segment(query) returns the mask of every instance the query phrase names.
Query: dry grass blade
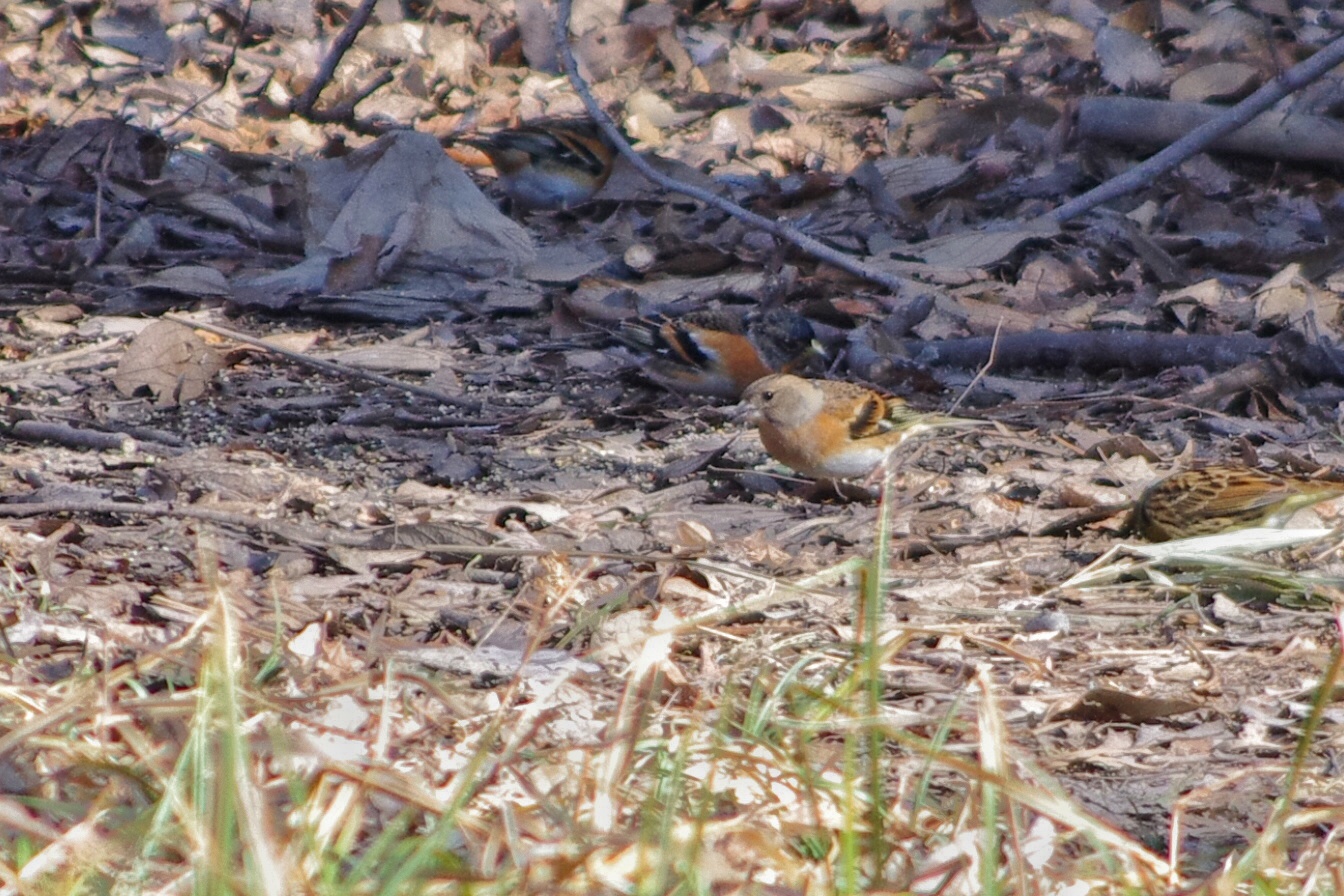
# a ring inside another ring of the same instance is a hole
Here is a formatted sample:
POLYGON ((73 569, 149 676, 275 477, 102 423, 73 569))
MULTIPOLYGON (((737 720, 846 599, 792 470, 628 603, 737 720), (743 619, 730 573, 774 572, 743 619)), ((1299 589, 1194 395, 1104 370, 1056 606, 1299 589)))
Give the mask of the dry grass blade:
POLYGON ((1061 590, 1104 586, 1165 565, 1191 566, 1212 569, 1238 569, 1259 572, 1277 568, 1245 560, 1243 555, 1300 547, 1338 534, 1335 529, 1265 529, 1255 528, 1215 535, 1151 544, 1126 543, 1113 548, 1058 586, 1061 590))

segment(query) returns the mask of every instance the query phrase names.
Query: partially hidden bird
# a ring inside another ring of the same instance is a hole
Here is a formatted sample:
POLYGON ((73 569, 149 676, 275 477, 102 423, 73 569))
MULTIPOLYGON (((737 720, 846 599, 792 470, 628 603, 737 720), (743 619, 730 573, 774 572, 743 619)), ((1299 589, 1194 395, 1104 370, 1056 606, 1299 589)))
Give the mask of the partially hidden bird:
POLYGON ((616 154, 593 122, 586 120, 547 120, 472 137, 456 138, 460 142, 477 148, 489 158, 498 175, 500 186, 520 210, 550 209, 569 209, 590 199, 606 182, 612 171, 616 154))
POLYGON ((839 479, 866 477, 873 473, 892 450, 917 433, 944 428, 965 428, 987 425, 987 421, 914 411, 901 399, 858 384, 834 380, 806 379, 786 373, 759 379, 745 391, 742 402, 750 421, 755 423, 766 451, 774 458, 797 472, 814 478, 839 479))
POLYGON ((671 391, 737 400, 753 382, 774 373, 801 370, 815 359, 825 358, 809 320, 796 312, 782 308, 742 313, 723 308, 697 310, 680 316, 655 314, 628 321, 613 335, 640 355, 643 372, 652 380, 671 391))
POLYGON ((1137 501, 1127 521, 1127 529, 1149 541, 1157 542, 1208 535, 1255 526, 1281 528, 1299 510, 1344 494, 1344 482, 1281 475, 1238 464, 1209 464, 1170 475, 1148 486, 1137 501))

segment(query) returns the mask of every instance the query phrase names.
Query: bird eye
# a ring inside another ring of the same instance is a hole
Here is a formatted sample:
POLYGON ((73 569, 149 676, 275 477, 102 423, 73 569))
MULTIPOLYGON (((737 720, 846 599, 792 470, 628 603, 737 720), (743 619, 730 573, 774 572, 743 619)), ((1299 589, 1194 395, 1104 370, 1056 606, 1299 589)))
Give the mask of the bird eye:
POLYGON ((766 390, 768 391, 763 392, 763 396, 764 400, 769 401, 773 400, 775 393, 772 391, 766 390))

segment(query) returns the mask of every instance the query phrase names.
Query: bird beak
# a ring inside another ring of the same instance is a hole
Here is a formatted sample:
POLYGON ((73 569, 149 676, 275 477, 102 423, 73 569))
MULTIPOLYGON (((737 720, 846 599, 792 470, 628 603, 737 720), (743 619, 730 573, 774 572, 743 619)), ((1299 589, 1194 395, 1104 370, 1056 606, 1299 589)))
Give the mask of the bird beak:
POLYGON ((754 425, 758 419, 758 409, 751 403, 747 401, 740 401, 732 410, 729 417, 735 422, 754 425))

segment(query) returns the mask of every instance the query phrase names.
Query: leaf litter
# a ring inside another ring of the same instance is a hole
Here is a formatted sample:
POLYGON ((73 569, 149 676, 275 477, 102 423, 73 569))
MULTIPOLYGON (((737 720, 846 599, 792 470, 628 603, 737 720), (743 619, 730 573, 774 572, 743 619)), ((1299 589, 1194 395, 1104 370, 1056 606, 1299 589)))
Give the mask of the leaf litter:
MULTIPOLYGON (((1097 589, 1077 579, 1120 541, 1121 510, 1053 536, 1037 534, 1086 510, 1121 504, 1163 472, 1196 458, 1337 467, 1340 388, 1333 180, 1315 168, 1255 161, 1281 151, 1253 133, 1240 158, 1213 155, 1074 227, 1027 226, 1051 203, 1134 161, 1123 135, 1071 142, 1065 101, 1144 100, 1185 76, 1183 91, 1236 94, 1280 65, 1258 19, 1172 6, 1165 23, 1019 12, 903 23, 901 35, 864 13, 862 28, 809 7, 588 10, 608 33, 578 42, 599 99, 633 98, 627 128, 669 163, 726 174, 714 187, 911 278, 900 297, 816 264, 705 206, 614 177, 587 211, 509 220, 426 138, 382 126, 414 124, 435 138, 581 107, 551 71, 546 5, 433 4, 445 15, 364 29, 331 92, 352 97, 390 65, 398 76, 335 125, 278 114, 314 76, 332 25, 303 5, 252 3, 258 46, 237 48, 239 23, 221 11, 93 6, 78 18, 45 3, 18 3, 3 13, 13 36, 86 53, 44 71, 11 40, 5 58, 20 86, 5 101, 3 271, 0 359, 5 509, 43 508, 0 525, 14 608, 4 622, 14 688, 7 725, 95 725, 96 711, 60 702, 81 670, 123 674, 174 644, 187 681, 195 648, 178 643, 208 612, 207 566, 225 576, 248 649, 263 650, 283 630, 288 723, 305 732, 313 757, 362 757, 388 689, 404 704, 395 745, 422 783, 399 798, 426 807, 451 794, 500 718, 499 766, 462 820, 474 857, 560 840, 553 806, 584 806, 603 846, 580 857, 576 882, 627 880, 644 847, 618 827, 644 804, 623 733, 640 734, 627 686, 636 682, 678 734, 682 767, 724 811, 671 833, 717 858, 724 883, 771 866, 771 882, 801 890, 823 878, 824 863, 803 860, 796 838, 843 828, 841 719, 799 708, 850 679, 865 626, 856 601, 884 511, 893 541, 880 586, 882 712, 893 727, 1025 781, 1048 774, 1078 806, 1129 837, 1135 879, 1161 867, 1168 835, 1187 882, 1212 872, 1265 825, 1332 644, 1338 537, 1306 546, 1257 542, 1255 560, 1141 554, 1097 589), (721 407, 661 393, 603 341, 599 322, 707 304, 805 307, 818 321, 837 371, 862 374, 928 408, 946 408, 976 373, 931 360, 926 344, 990 336, 1166 334, 1214 339, 1211 350, 1155 375, 1138 365, 1086 370, 1053 342, 975 382, 963 410, 1003 421, 1005 429, 907 445, 884 505, 797 487, 721 407), (336 367, 326 373, 165 320, 127 335, 127 318, 185 306, 209 324, 278 340, 336 367), (1295 334, 1325 356, 1309 376, 1249 355, 1232 336, 1295 334), (338 374, 366 367, 473 403, 452 405, 338 374), (781 742, 724 738, 768 719, 790 703, 781 742), (1198 85, 1188 79, 1223 57, 1243 65, 1198 85), (72 87, 88 92, 78 120, 70 120, 72 87), (142 87, 124 112, 121 81, 142 87), (722 713, 724 729, 685 724, 722 713)), ((933 839, 907 829, 879 877, 967 892, 982 844, 948 825, 933 839)), ((1338 720, 1329 715, 1312 743, 1304 801, 1321 804, 1338 720)), ((1035 864, 1063 863, 1038 825, 1069 827, 1071 811, 1051 802, 1023 844, 1035 864)), ((932 807, 953 808, 965 781, 944 767, 926 782, 932 807)), ((909 793, 925 772, 916 748, 904 743, 891 794, 909 793)), ((1299 870, 1316 854, 1305 834, 1290 842, 1299 870)), ((73 754, 46 750, 48 766, 77 769, 73 754)), ((1301 46, 1315 46, 1310 22, 1292 20, 1301 46)), ((1173 103, 1142 114, 1181 122, 1173 103)))

